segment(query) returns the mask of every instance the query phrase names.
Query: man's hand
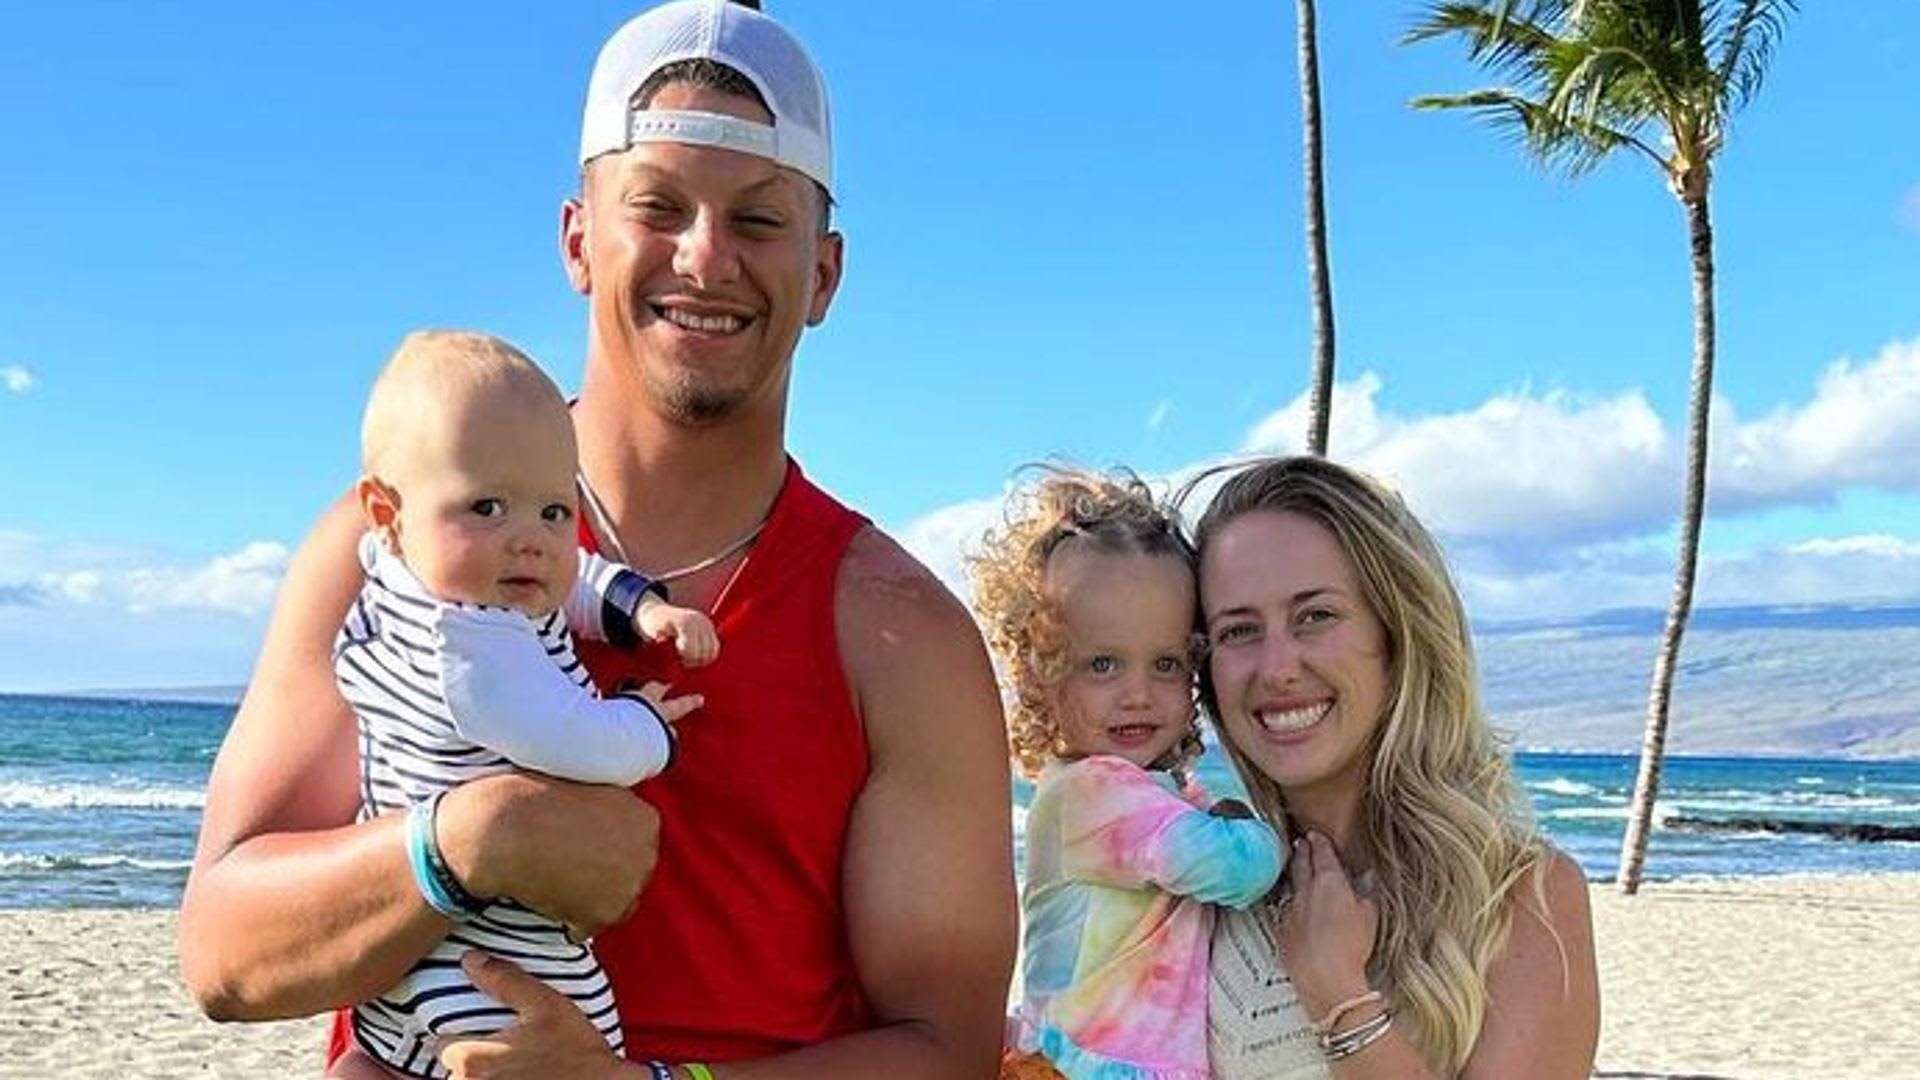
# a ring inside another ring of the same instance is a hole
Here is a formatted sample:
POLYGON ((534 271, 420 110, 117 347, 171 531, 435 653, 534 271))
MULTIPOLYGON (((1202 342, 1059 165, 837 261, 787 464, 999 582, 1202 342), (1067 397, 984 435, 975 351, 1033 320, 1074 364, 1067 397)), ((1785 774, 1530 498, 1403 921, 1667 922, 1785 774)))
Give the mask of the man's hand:
POLYGON ((508 773, 462 784, 443 799, 438 816, 438 836, 452 870, 469 891, 484 898, 507 896, 584 934, 596 933, 627 915, 649 877, 657 856, 658 818, 653 809, 624 788, 568 782, 536 774, 508 773))
POLYGON ((673 642, 677 648, 682 665, 689 668, 704 666, 717 658, 720 645, 716 629, 708 615, 696 609, 676 606, 649 595, 640 605, 634 616, 635 625, 644 639, 656 643, 673 642))
POLYGON ((614 1055, 602 1035, 569 999, 509 962, 471 950, 462 959, 462 967, 476 987, 515 1012, 515 1023, 495 1034, 444 1040, 438 1058, 456 1080, 548 1080, 555 1077, 608 1080, 645 1075, 614 1055))

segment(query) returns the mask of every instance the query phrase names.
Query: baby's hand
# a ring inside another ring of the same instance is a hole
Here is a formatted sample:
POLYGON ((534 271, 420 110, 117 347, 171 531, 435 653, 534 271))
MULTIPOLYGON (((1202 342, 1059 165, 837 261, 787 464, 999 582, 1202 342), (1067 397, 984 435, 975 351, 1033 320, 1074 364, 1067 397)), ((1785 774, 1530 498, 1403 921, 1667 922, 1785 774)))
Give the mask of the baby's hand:
POLYGON ((704 696, 699 694, 686 694, 669 697, 672 687, 665 682, 651 681, 637 687, 630 682, 624 684, 616 691, 623 695, 633 695, 645 699, 669 725, 676 725, 682 719, 704 704, 704 696))
POLYGON ((642 603, 635 615, 635 623, 642 637, 651 642, 672 642, 676 645, 682 664, 690 668, 706 665, 716 658, 720 648, 716 630, 710 618, 704 613, 694 609, 676 606, 656 599, 642 603))

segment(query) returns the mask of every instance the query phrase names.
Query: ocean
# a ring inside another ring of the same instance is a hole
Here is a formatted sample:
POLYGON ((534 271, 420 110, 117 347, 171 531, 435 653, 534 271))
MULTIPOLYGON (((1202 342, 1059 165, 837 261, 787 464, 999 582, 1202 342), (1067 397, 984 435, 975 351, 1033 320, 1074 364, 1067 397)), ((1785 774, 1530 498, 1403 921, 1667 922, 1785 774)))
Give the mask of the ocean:
MULTIPOLYGON (((235 710, 229 705, 0 695, 0 908, 167 907, 177 905, 187 875, 213 758, 235 710)), ((1920 829, 1920 761, 1873 762, 1826 759, 1675 757, 1667 762, 1660 801, 1662 818, 1767 819, 1920 829)), ((1646 874, 1651 879, 1702 876, 1920 871, 1920 843, 1838 840, 1821 835, 1740 830, 1700 832, 1664 826, 1653 836, 1646 874)), ((1613 877, 1636 764, 1630 755, 1522 753, 1517 768, 1545 831, 1597 880, 1613 877)), ((1200 764, 1201 779, 1218 794, 1237 788, 1223 762, 1212 754, 1200 764)), ((1016 784, 1016 823, 1021 821, 1030 786, 1016 784)))

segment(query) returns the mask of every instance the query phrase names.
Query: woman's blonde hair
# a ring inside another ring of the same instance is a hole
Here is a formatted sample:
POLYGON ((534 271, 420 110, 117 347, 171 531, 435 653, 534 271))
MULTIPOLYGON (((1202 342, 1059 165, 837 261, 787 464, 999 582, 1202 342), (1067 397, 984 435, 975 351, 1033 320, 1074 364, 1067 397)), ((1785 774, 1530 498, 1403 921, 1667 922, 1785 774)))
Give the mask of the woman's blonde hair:
MULTIPOLYGON (((1000 666, 1008 698, 1009 750, 1024 774, 1032 777, 1065 750, 1051 695, 1068 674, 1071 659, 1063 615, 1045 579, 1050 557, 1067 545, 1107 554, 1138 554, 1173 558, 1194 573, 1198 561, 1172 510, 1133 472, 1119 468, 1104 474, 1057 465, 1029 466, 1039 479, 1016 489, 1009 497, 1002 526, 988 531, 967 563, 973 587, 974 607, 1000 666)), ((1171 766, 1184 771, 1203 749, 1196 726, 1173 751, 1171 766)))
MULTIPOLYGON (((1402 1023, 1428 1063, 1447 1076, 1458 1071, 1471 1053, 1486 1015, 1488 970, 1506 937, 1516 887, 1525 882, 1543 914, 1546 849, 1513 777, 1509 757, 1483 716, 1469 625, 1438 545, 1397 494, 1357 471, 1312 456, 1261 460, 1238 468, 1213 497, 1195 530, 1201 558, 1224 527, 1245 513, 1292 513, 1314 520, 1331 532, 1353 566, 1366 601, 1386 630, 1390 652, 1385 714, 1374 734, 1362 797, 1365 837, 1371 851, 1380 921, 1369 965, 1369 980, 1390 994, 1402 1023)), ((1289 829, 1284 794, 1230 739, 1222 739, 1260 814, 1283 830, 1289 829)), ((1217 719, 1219 700, 1207 665, 1199 676, 1202 705, 1217 719)))

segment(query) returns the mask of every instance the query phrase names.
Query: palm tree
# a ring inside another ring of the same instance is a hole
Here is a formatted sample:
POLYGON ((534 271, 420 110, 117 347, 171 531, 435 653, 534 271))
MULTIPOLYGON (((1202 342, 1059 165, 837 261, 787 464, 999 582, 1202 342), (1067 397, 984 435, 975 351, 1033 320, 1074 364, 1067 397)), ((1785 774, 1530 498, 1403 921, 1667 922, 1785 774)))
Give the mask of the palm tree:
POLYGON ((1312 390, 1309 417, 1309 449, 1315 456, 1327 455, 1332 392, 1335 363, 1335 336, 1325 214, 1320 94, 1318 70, 1315 0, 1298 0, 1298 58, 1301 87, 1304 146, 1304 191, 1309 277, 1314 313, 1312 390))
POLYGON ((1690 238, 1694 323, 1686 482, 1674 586, 1652 679, 1634 800, 1622 848, 1619 884, 1628 895, 1638 890, 1660 777, 1675 667, 1692 603, 1705 496, 1709 409, 1715 353, 1714 268, 1709 198, 1713 160, 1723 146, 1731 116, 1754 97, 1796 0, 1481 0, 1429 3, 1407 42, 1452 35, 1465 41, 1470 60, 1515 85, 1415 100, 1416 108, 1465 109, 1517 135, 1533 159, 1577 177, 1620 150, 1641 155, 1659 169, 1684 210, 1690 238))

